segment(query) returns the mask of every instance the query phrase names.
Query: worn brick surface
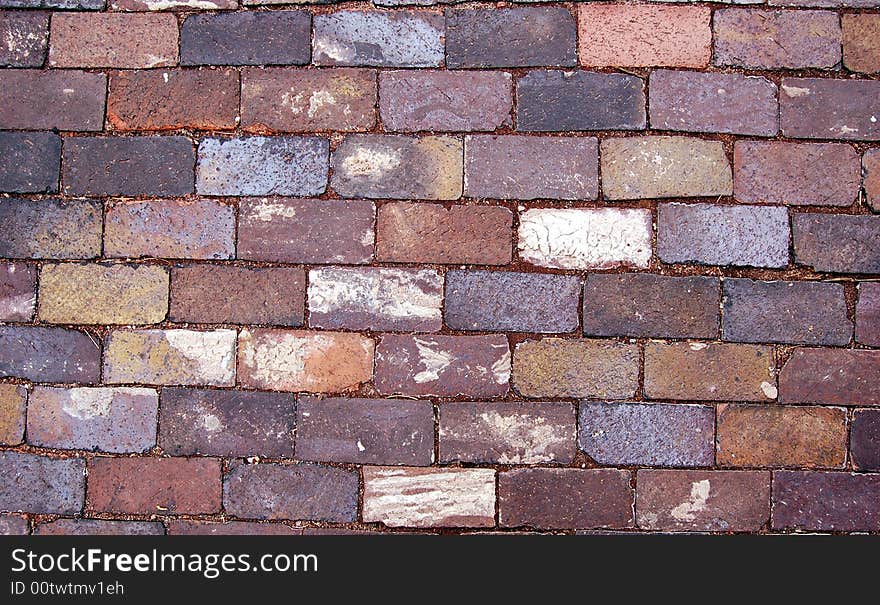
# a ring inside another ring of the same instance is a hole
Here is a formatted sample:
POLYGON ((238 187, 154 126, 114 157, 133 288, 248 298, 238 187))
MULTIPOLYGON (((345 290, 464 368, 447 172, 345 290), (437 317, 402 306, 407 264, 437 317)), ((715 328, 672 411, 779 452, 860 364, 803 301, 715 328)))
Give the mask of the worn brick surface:
POLYGON ((10 376, 39 382, 84 383, 93 383, 99 381, 100 371, 101 346, 96 338, 82 331, 55 327, 23 326, 0 326, 0 376, 10 376))
POLYGON ((48 45, 49 21, 49 12, 40 12, 0 11, 0 38, 6 43, 0 47, 0 66, 17 67, 41 67, 45 61, 48 45))
MULTIPOLYGON (((184 10, 188 10, 194 8, 202 8, 202 6, 195 6, 194 0, 109 0, 108 5, 115 10, 130 11, 184 10)), ((203 8, 210 9, 234 9, 238 8, 239 4, 236 0, 199 0, 198 4, 203 5, 203 8)))
POLYGON ((880 282, 861 282, 859 286, 859 296, 856 308, 856 341, 871 346, 880 347, 880 282))
POLYGON ((53 71, 25 70, 2 70, 0 74, 0 129, 55 129, 67 131, 99 131, 103 127, 107 80, 106 75, 75 70, 53 71))
POLYGON ((168 535, 226 535, 302 535, 302 529, 291 527, 283 523, 264 523, 241 521, 211 522, 201 521, 171 520, 166 523, 168 535))
POLYGON ((32 319, 34 313, 36 298, 36 270, 33 266, 19 262, 2 262, 0 266, 0 321, 19 322, 26 322, 32 319))
POLYGON ((843 46, 843 61, 845 66, 852 71, 868 73, 875 73, 880 72, 880 30, 880 15, 874 14, 843 14, 841 18, 843 46))
POLYGON ((92 519, 61 519, 37 525, 33 535, 80 536, 127 535, 165 535, 165 530, 162 523, 153 521, 123 521, 92 519))
POLYGON ((83 507, 85 484, 85 461, 81 458, 56 459, 34 454, 9 451, 2 451, 0 455, 0 510, 48 514, 79 514, 83 507))
POLYGON ((0 254, 9 258, 48 258, 61 259, 78 258, 85 259, 99 256, 101 248, 101 205, 98 201, 86 200, 66 201, 58 199, 31 200, 20 198, 6 198, 0 205, 0 221, 5 227, 0 233, 0 254))
POLYGON ((851 425, 850 442, 851 456, 854 467, 860 470, 880 470, 880 410, 855 410, 851 425))
POLYGON ((779 380, 780 402, 789 403, 814 403, 834 405, 880 405, 880 351, 807 348, 796 349, 782 368, 779 380))
POLYGON ((880 274, 880 217, 807 214, 793 214, 792 223, 795 263, 811 266, 814 270, 844 273, 865 273, 880 274))
POLYGON ((310 56, 310 15, 304 11, 276 11, 268 12, 249 11, 191 15, 180 26, 180 61, 182 65, 298 65, 309 63, 310 56))
POLYGON ((0 535, 7 536, 22 535, 20 536, 28 535, 29 531, 28 522, 26 518, 18 515, 2 514, 0 517, 0 535))
POLYGON ((61 154, 61 138, 55 134, 39 132, 0 132, 0 191, 18 193, 56 193, 59 188, 59 173, 61 154))
POLYGON ((28 393, 24 386, 9 384, 0 384, 0 444, 7 445, 16 445, 22 442, 24 438, 26 410, 28 393))
POLYGON ((880 82, 864 80, 827 80, 812 78, 783 78, 781 83, 780 100, 780 125, 784 136, 799 138, 866 140, 880 140, 880 120, 876 117, 880 109, 880 82))
POLYGON ((880 531, 880 510, 876 505, 880 495, 880 475, 800 471, 782 471, 774 473, 772 523, 773 529, 794 529, 818 531, 880 531))
POLYGON ((51 26, 51 41, 49 53, 49 67, 76 67, 149 68, 175 65, 178 60, 178 26, 176 18, 170 14, 165 14, 71 13, 58 12, 53 15, 51 26))
POLYGON ((880 211, 880 150, 875 149, 866 151, 863 157, 862 171, 863 179, 863 185, 866 196, 868 205, 876 211, 880 211))

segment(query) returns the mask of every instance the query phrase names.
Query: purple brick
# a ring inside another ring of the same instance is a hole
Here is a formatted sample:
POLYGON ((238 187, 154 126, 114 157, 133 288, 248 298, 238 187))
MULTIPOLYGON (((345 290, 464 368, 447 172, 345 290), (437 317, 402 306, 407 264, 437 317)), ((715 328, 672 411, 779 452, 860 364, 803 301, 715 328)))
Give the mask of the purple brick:
POLYGON ((34 535, 96 536, 115 535, 165 535, 165 530, 162 523, 153 521, 126 521, 91 519, 61 519, 36 525, 34 535))
POLYGON ((871 80, 783 78, 781 86, 780 99, 780 123, 783 134, 788 137, 801 138, 867 140, 880 140, 880 81, 871 80))
POLYGON ((307 11, 278 11, 266 12, 249 11, 190 15, 182 22, 180 33, 180 65, 264 65, 307 64, 310 57, 310 33, 311 18, 307 11))
POLYGON ((795 350, 781 370, 779 380, 779 403, 815 403, 829 405, 856 406, 863 405, 880 405, 880 351, 868 350, 801 348, 795 350))
POLYGON ((57 327, 14 326, 0 326, 0 376, 11 376, 39 382, 82 383, 94 383, 99 380, 101 350, 98 338, 90 336, 84 332, 57 327))
POLYGON ((100 131, 103 127, 107 79, 104 74, 72 70, 2 70, 0 74, 0 129, 20 129, 78 131, 100 131))
POLYGON ((24 263, 5 262, 0 264, 0 321, 19 322, 29 322, 34 315, 36 272, 35 268, 24 263))
POLYGON ((816 271, 843 273, 863 273, 880 274, 880 216, 858 216, 823 214, 793 214, 792 222, 795 262, 799 264, 811 266, 816 271))
POLYGON ((61 138, 56 134, 44 132, 0 132, 0 192, 29 193, 54 193, 58 191, 61 156, 61 138))
POLYGON ((6 43, 0 46, 0 66, 19 67, 41 67, 45 61, 48 45, 49 23, 49 12, 0 11, 0 39, 6 43))
POLYGON ((858 410, 854 412, 851 428, 850 443, 851 455, 854 467, 860 470, 866 470, 875 471, 880 470, 880 410, 873 409, 869 410, 858 410))
POLYGON ((9 511, 18 511, 42 514, 79 514, 83 508, 85 484, 85 461, 81 458, 56 459, 27 453, 5 451, 0 453, 0 510, 9 511))
POLYGON ((791 529, 813 531, 880 531, 880 507, 876 506, 880 498, 880 474, 856 474, 841 472, 779 471, 774 473, 773 492, 772 525, 774 529, 791 529))
POLYGON ((4 514, 0 514, 0 536, 21 535, 28 535, 29 531, 28 520, 24 517, 16 515, 4 514))
POLYGON ((880 347, 880 282, 861 282, 859 286, 859 295, 856 310, 856 341, 866 345, 880 347))

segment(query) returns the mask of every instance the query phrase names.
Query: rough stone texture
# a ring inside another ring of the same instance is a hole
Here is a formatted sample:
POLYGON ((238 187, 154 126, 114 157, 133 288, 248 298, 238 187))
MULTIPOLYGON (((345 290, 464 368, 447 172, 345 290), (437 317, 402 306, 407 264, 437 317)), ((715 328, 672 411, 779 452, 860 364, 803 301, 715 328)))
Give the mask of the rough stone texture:
POLYGON ((880 217, 872 216, 851 216, 823 214, 793 214, 792 223, 795 263, 811 266, 814 270, 841 273, 865 273, 880 274, 880 217))
POLYGON ((100 202, 88 200, 65 201, 58 199, 47 199, 37 200, 18 198, 4 198, 0 204, 0 223, 5 227, 0 233, 0 255, 9 258, 89 259, 101 254, 102 209, 100 202))
POLYGON ((818 531, 880 531, 880 509, 876 506, 880 497, 880 475, 862 475, 840 472, 779 471, 774 473, 772 524, 773 529, 792 529, 818 531))
POLYGON ((59 12, 53 15, 51 26, 51 43, 49 53, 49 67, 104 67, 128 69, 162 67, 176 64, 178 60, 178 20, 171 14, 68 13, 59 12))
POLYGON ((439 416, 439 447, 441 463, 458 462, 485 464, 519 464, 570 463, 576 452, 576 417, 574 407, 568 403, 546 403, 526 402, 504 403, 465 403, 452 402, 441 404, 439 416))
MULTIPOLYGON (((61 153, 61 139, 57 134, 30 132, 0 132, 0 191, 19 193, 54 193, 58 191, 61 153)), ((10 200, 3 200, 5 205, 10 200)))
POLYGON ((863 179, 863 186, 865 191, 867 204, 875 211, 880 212, 880 150, 874 149, 866 151, 863 157, 863 165, 862 169, 863 179))
POLYGON ((36 297, 35 292, 36 268, 24 263, 4 262, 0 264, 0 321, 9 322, 27 322, 31 320, 34 313, 36 297))
POLYGON ((332 155, 331 161, 333 172, 331 187, 342 197, 357 197, 403 199, 432 199, 443 200, 460 198, 462 190, 462 145, 460 139, 444 136, 432 136, 416 137, 397 135, 348 135, 340 144, 332 155))
POLYGON ((184 20, 180 29, 180 56, 182 65, 299 65, 309 63, 310 54, 311 16, 305 11, 274 11, 268 12, 249 11, 191 15, 184 20))
POLYGON ((631 274, 591 274, 587 276, 584 288, 583 305, 583 331, 585 335, 679 338, 714 338, 718 335, 719 313, 719 284, 717 278, 697 276, 687 277, 672 277, 635 273, 631 274))
POLYGON ((495 471, 488 469, 435 468, 431 469, 380 467, 364 467, 363 518, 364 522, 380 522, 390 527, 494 527, 495 503, 495 471))
POLYGON ((621 199, 715 196, 731 195, 733 187, 730 166, 721 142, 687 137, 648 136, 644 137, 604 139, 601 144, 601 164, 603 193, 606 199, 616 200, 621 199))
POLYGON ((615 528, 633 527, 633 491, 630 485, 630 471, 614 469, 562 469, 532 468, 506 471, 499 474, 498 488, 499 504, 499 524, 503 527, 516 527, 525 526, 541 529, 615 528))
POLYGON ((264 523, 240 521, 214 522, 188 521, 182 520, 171 520, 166 523, 168 535, 243 535, 247 536, 256 535, 274 535, 285 536, 302 534, 302 529, 291 527, 282 523, 264 523))
POLYGON ((485 135, 465 137, 465 169, 464 192, 467 197, 528 200, 540 198, 575 200, 592 200, 598 197, 598 144, 596 138, 548 137, 534 137, 507 135, 496 136, 485 135))
POLYGON ((0 517, 0 535, 5 536, 28 535, 29 531, 28 524, 28 520, 22 516, 6 514, 2 514, 0 517))
POLYGON ((26 411, 28 393, 26 387, 12 384, 0 384, 0 445, 19 445, 24 439, 26 411))
POLYGON ((242 331, 239 340, 239 381, 243 386, 263 389, 333 393, 357 389, 360 384, 369 381, 372 376, 374 344, 372 339, 360 335, 335 332, 315 332, 288 330, 255 329, 242 331))
MULTIPOLYGON (((76 131, 100 131, 103 126, 107 79, 106 75, 73 70, 56 71, 20 70, 2 70, 0 74, 0 129, 28 129, 76 131)), ((5 47, 0 44, 0 51, 5 47)))
POLYGON ((854 467, 860 470, 880 470, 880 410, 855 410, 853 417, 850 440, 851 455, 854 467))
POLYGON ((79 514, 83 507, 85 475, 85 461, 81 458, 58 459, 27 453, 4 451, 0 453, 0 510, 46 514, 79 514))
POLYGON ((641 529, 671 531, 728 532, 758 532, 770 519, 770 489, 771 477, 769 472, 753 471, 654 470, 645 469, 637 471, 637 497, 636 506, 637 524, 641 529))
POLYGON ((856 311, 856 339, 859 343, 880 348, 880 282, 861 282, 858 287, 859 296, 856 311))
POLYGON ((577 397, 611 399, 622 399, 634 397, 638 386, 639 360, 637 345, 604 340, 544 338, 539 340, 529 340, 516 345, 513 357, 513 386, 520 395, 531 398, 556 397, 577 397))
POLYGON ((165 535, 165 529, 162 523, 153 521, 123 521, 92 519, 66 519, 62 518, 46 523, 42 523, 34 527, 34 535, 78 536, 135 535, 165 535))
POLYGON ((672 203, 658 205, 657 236, 657 255, 665 263, 696 263, 710 265, 725 265, 782 268, 788 266, 790 233, 788 211, 783 207, 730 206, 704 204, 687 204, 672 203))
POLYGON ((690 466, 711 466, 714 461, 715 418, 712 406, 677 404, 664 404, 614 403, 580 403, 579 414, 579 448, 602 465, 639 465, 681 467, 690 466))
POLYGON ((781 85, 780 100, 780 125, 784 136, 800 138, 832 138, 856 140, 880 140, 880 92, 880 81, 832 79, 784 78, 781 85))
POLYGON ((109 0, 110 7, 116 10, 127 11, 149 11, 172 10, 190 10, 197 8, 210 10, 217 9, 234 9, 238 8, 239 4, 236 0, 109 0))
POLYGON ((105 8, 106 0, 0 0, 0 6, 15 8, 53 8, 64 9, 87 10, 100 10, 105 8))
POLYGON ((667 130, 765 136, 774 136, 778 131, 778 113, 777 88, 775 84, 763 77, 736 74, 704 73, 689 71, 655 70, 650 75, 650 121, 653 128, 667 130))
POLYGON ((396 399, 356 399, 301 397, 297 405, 297 432, 296 455, 298 460, 365 464, 426 466, 434 462, 434 414, 431 402, 396 399))
POLYGON ((27 438, 29 444, 42 447, 90 450, 115 453, 134 453, 147 451, 156 444, 156 425, 159 402, 158 395, 154 389, 124 387, 108 388, 54 388, 37 386, 28 399, 27 438))
POLYGON ((57 327, 16 326, 0 326, 0 376, 5 377, 10 376, 32 381, 70 383, 93 383, 99 381, 101 348, 97 340, 84 332, 57 327))
POLYGON ((804 348, 796 349, 781 370, 779 382, 780 403, 812 403, 849 406, 868 405, 880 405, 880 351, 831 349, 804 348))
POLYGON ((866 73, 875 73, 880 72, 880 22, 880 15, 874 14, 843 14, 841 18, 843 45, 843 63, 849 70, 866 73))
POLYGON ((41 67, 45 60, 48 44, 49 12, 34 12, 0 11, 0 38, 6 43, 0 47, 0 66, 19 67, 41 67))
POLYGON ((507 392, 511 369, 511 358, 507 338, 502 335, 468 336, 423 335, 383 335, 376 351, 375 387, 382 394, 392 395, 453 397, 461 395, 477 398, 504 396, 507 392))
POLYGON ((294 396, 287 394, 239 391, 168 388, 162 390, 159 445, 165 453, 175 456, 199 455, 237 457, 260 455, 272 458, 293 457, 294 431, 296 417, 294 396))

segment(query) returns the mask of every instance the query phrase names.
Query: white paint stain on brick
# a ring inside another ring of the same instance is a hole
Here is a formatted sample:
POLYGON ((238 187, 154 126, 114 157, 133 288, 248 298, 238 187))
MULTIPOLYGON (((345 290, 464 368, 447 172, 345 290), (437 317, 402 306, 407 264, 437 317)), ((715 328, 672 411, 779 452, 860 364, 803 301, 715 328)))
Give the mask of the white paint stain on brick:
POLYGON ((309 107, 307 112, 308 118, 314 118, 322 109, 325 105, 336 105, 338 100, 329 92, 323 90, 319 90, 312 93, 309 100, 309 107))
POLYGON ((74 388, 69 391, 69 399, 62 404, 62 410, 69 416, 84 420, 109 415, 114 395, 113 389, 107 388, 74 388))
POLYGON ((795 98, 798 97, 807 96, 811 94, 811 90, 808 88, 791 86, 787 86, 784 84, 781 85, 782 89, 785 94, 789 97, 795 98))
POLYGON ((532 464, 555 461, 554 449, 564 448, 569 440, 573 439, 573 435, 566 435, 558 426, 548 425, 543 417, 524 414, 513 414, 503 415, 493 410, 479 415, 481 422, 493 440, 510 450, 499 455, 498 462, 502 464, 532 464))
POLYGON ((275 217, 290 218, 296 218, 296 209, 288 205, 270 201, 264 198, 252 206, 250 212, 246 217, 250 220, 265 222, 271 222, 275 217))
POLYGON ((159 11, 177 8, 188 8, 210 10, 214 10, 224 8, 215 3, 205 0, 142 0, 147 9, 153 11, 159 11))
POLYGON ((778 395, 778 389, 774 385, 768 382, 764 381, 760 385, 760 387, 765 396, 770 399, 775 399, 778 395))
POLYGON ((279 385, 287 383, 299 383, 304 380, 306 360, 310 355, 324 351, 333 345, 333 337, 317 334, 308 336, 293 334, 278 334, 256 341, 248 330, 243 330, 241 336, 242 361, 249 368, 253 380, 264 384, 279 385))
POLYGON ((413 376, 413 380, 418 383, 424 383, 438 380, 441 373, 455 360, 455 356, 450 352, 439 349, 437 341, 430 341, 414 338, 415 343, 419 354, 419 364, 425 368, 418 372, 413 376))
POLYGON ((197 331, 180 329, 163 331, 164 336, 170 347, 192 362, 192 371, 199 380, 203 380, 206 384, 221 385, 232 385, 234 381, 235 366, 234 362, 235 354, 236 332, 231 330, 197 331))
POLYGON ((492 364, 491 369, 495 382, 499 384, 507 384, 509 381, 511 373, 511 355, 509 350, 506 350, 499 359, 492 364))
POLYGON ((348 177, 365 177, 378 180, 385 172, 397 168, 401 163, 400 151, 390 149, 384 150, 359 147, 351 154, 345 157, 340 166, 348 177))
POLYGON ((692 483, 690 496, 688 500, 675 507, 671 510, 672 517, 679 521, 694 522, 697 513, 705 510, 708 500, 711 486, 709 480, 700 480, 692 483))

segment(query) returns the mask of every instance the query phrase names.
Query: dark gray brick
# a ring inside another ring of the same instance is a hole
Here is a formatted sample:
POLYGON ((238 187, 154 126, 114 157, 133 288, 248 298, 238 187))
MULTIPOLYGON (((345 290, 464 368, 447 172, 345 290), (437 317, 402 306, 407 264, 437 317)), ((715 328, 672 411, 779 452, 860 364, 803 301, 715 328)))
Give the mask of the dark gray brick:
POLYGON ((58 189, 61 155, 61 139, 57 134, 37 132, 0 132, 0 191, 19 193, 56 193, 58 189))
POLYGON ((859 216, 824 214, 794 214, 792 221, 795 259, 797 263, 811 266, 817 271, 824 271, 842 273, 880 273, 880 216, 859 216))
POLYGON ((97 200, 71 200, 51 199, 33 200, 17 198, 7 198, 0 203, 0 223, 4 227, 0 232, 0 256, 11 258, 89 259, 101 255, 102 205, 97 200))
POLYGON ((0 453, 0 510, 50 514, 76 514, 81 512, 83 506, 85 483, 85 462, 82 458, 54 459, 27 453, 6 451, 0 453))
POLYGON ((15 326, 0 326, 0 376, 10 376, 38 382, 81 383, 93 383, 98 381, 100 376, 100 346, 95 338, 81 331, 55 327, 15 326))

